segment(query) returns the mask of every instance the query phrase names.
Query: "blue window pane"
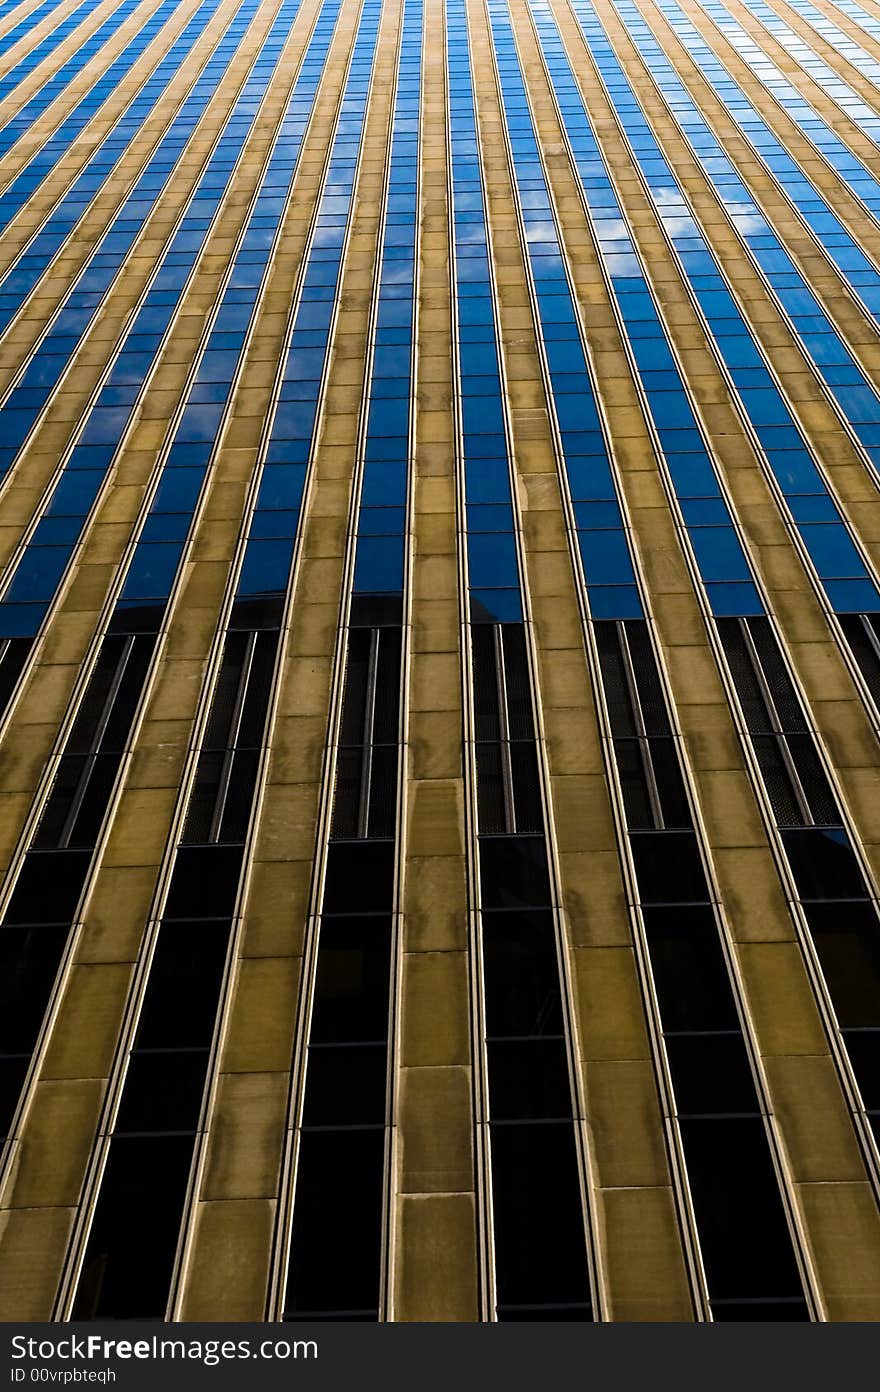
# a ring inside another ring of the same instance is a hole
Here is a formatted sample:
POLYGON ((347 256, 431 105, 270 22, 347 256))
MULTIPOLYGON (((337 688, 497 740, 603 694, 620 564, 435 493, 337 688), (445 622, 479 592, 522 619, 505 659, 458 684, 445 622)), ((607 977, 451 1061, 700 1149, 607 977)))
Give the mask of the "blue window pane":
POLYGON ((257 509, 296 508, 300 505, 305 478, 305 467, 300 465, 267 465, 263 472, 257 499, 257 509))
POLYGON ((4 599, 0 606, 0 638, 31 637, 37 633, 46 612, 46 603, 11 603, 4 599))
POLYGON ((362 505, 392 505, 402 503, 406 496, 406 488, 407 474, 405 462, 401 461, 369 462, 364 472, 361 494, 362 505))
POLYGON ((270 538, 295 538, 299 515, 298 511, 279 509, 273 510, 256 512, 252 518, 249 531, 251 537, 270 538))
POLYGON ((48 600, 52 598, 70 557, 70 548, 66 546, 32 547, 26 549, 19 562, 11 584, 3 598, 11 602, 48 600))
POLYGON ((521 596, 518 588, 491 588, 480 590, 470 590, 469 597, 471 622, 476 624, 489 623, 521 622, 523 618, 521 596))
POLYGON ((747 580, 750 575, 748 564, 738 537, 731 527, 693 528, 691 536, 701 574, 705 582, 747 580))
POLYGON ((468 539, 468 560, 469 582, 472 587, 481 588, 492 586, 516 586, 519 582, 515 541, 511 533, 479 533, 470 535, 468 539))
POLYGON ((177 468, 165 470, 153 501, 152 512, 192 512, 197 501, 205 476, 204 470, 200 468, 177 468))
POLYGON ((856 577, 865 575, 865 567, 842 523, 825 525, 805 525, 799 529, 819 573, 824 577, 856 577))
POLYGON ((754 585, 750 583, 730 583, 728 584, 708 584, 706 588, 712 612, 717 617, 759 615, 766 612, 754 585))
POLYGON ((122 592, 123 598, 159 598, 169 595, 180 558, 181 548, 180 543, 142 543, 137 548, 131 562, 122 592))
POLYGON ((77 540, 82 528, 82 521, 80 517, 61 516, 57 517, 45 516, 39 522, 32 536, 29 544, 36 547, 59 545, 66 545, 70 547, 77 540))
POLYGON ((404 507, 379 507, 361 506, 358 518, 358 531, 360 535, 402 535, 405 529, 405 520, 406 516, 404 507))
POLYGON ((619 506, 616 501, 580 501, 573 504, 576 526, 580 529, 597 529, 610 528, 619 529, 622 525, 622 519, 619 506))
POLYGON ((52 493, 51 500, 46 510, 48 514, 53 516, 70 515, 83 516, 89 511, 106 476, 102 470, 93 470, 69 471, 65 470, 52 493))
POLYGON ((512 531, 514 523, 512 510, 509 505, 501 504, 467 504, 467 527, 469 532, 497 532, 512 531))
POLYGON ((824 493, 825 489, 821 478, 810 456, 803 450, 772 451, 769 457, 775 475, 786 493, 824 493))
POLYGON ((632 564, 625 536, 622 531, 591 531, 578 533, 578 539, 588 586, 625 584, 634 580, 632 564))
POLYGON ((359 537, 357 544, 354 583, 354 591, 361 593, 386 593, 403 591, 403 564, 404 560, 402 540, 389 538, 359 537))
POLYGON ((166 541, 184 541, 190 529, 191 517, 186 513, 152 513, 147 518, 141 532, 140 540, 145 542, 166 541))
POLYGON ((293 540, 273 540, 251 539, 247 544, 237 589, 239 595, 256 595, 282 592, 286 589, 292 556, 293 540))
POLYGON ((850 612, 876 612, 880 607, 880 597, 876 588, 870 580, 829 580, 825 587, 830 601, 836 611, 841 613, 850 612))
POLYGON ((508 462, 505 458, 482 458, 466 462, 466 490, 469 501, 476 503, 491 503, 505 501, 510 497, 510 486, 508 462))
POLYGON ((640 618, 645 616, 637 588, 633 585, 627 586, 596 586, 589 588, 589 605, 594 620, 640 618))

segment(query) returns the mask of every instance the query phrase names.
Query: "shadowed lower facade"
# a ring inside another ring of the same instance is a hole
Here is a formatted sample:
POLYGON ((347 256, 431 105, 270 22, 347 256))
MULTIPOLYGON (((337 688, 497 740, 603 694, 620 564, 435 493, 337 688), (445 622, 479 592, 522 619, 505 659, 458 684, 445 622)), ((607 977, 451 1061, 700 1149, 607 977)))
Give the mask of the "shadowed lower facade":
POLYGON ((0 1318, 8 1320, 847 1321, 880 1319, 880 588, 880 7, 868 0, 329 0, 8 0, 0 6, 0 1018, 0 1318))

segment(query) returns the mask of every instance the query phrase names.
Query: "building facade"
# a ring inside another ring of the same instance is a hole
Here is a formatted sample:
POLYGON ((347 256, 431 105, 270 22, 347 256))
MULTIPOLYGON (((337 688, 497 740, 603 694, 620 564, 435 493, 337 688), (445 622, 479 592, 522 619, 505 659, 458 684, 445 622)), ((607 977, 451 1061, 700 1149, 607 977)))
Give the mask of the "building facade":
POLYGON ((0 851, 0 1319, 851 1321, 880 1319, 880 590, 880 4, 865 0, 6 0, 0 7, 0 851))

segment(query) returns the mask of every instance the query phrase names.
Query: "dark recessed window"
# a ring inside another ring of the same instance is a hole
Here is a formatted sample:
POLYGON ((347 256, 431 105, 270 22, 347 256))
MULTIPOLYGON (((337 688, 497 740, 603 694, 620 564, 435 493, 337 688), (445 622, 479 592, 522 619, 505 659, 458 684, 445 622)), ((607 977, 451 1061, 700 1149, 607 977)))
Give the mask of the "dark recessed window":
POLYGON ((69 929, 66 925, 40 926, 4 926, 0 930, 0 1050, 10 1052, 29 1051, 36 1039, 60 963, 69 929))
POLYGON ((492 1197, 495 1220, 495 1258, 498 1305, 590 1304, 589 1278, 574 1133, 571 1121, 525 1125, 494 1125, 491 1130, 492 1197))
POLYGON ((808 1322, 810 1318, 808 1307, 804 1298, 794 1298, 771 1301, 710 1301, 713 1322, 808 1322))
POLYGON ((302 1122, 303 1127, 323 1126, 384 1125, 386 1115, 387 1047, 383 1040, 356 1044, 311 1044, 308 1053, 307 1076, 302 1122))
POLYGON ((479 845, 482 902, 484 909, 546 907, 550 902, 550 888, 544 839, 537 836, 482 836, 479 845))
POLYGON ((866 886, 857 860, 846 832, 842 829, 811 829, 783 832, 783 841, 792 869, 799 894, 804 899, 866 898, 866 886))
POLYGON ((137 1030, 136 1047, 143 1049, 208 1047, 213 1036, 222 977, 228 949, 230 922, 220 921, 164 921, 161 927, 151 963, 148 985, 137 1030))
POLYGON ((637 832, 630 837, 641 901, 646 904, 661 903, 686 903, 706 899, 706 881, 696 837, 692 831, 659 831, 655 832, 637 832))
POLYGON ((572 1110, 565 1040, 560 1037, 534 1037, 526 1040, 488 1040, 487 1048, 490 1106, 490 1116, 493 1121, 555 1120, 570 1117, 572 1110))
POLYGON ((802 1295, 802 1286, 763 1122, 758 1117, 731 1119, 682 1119, 681 1126, 687 1168, 710 1296, 735 1299, 802 1295))
POLYGON ((243 849, 241 845, 183 845, 178 848, 165 909, 165 918, 205 918, 214 919, 230 917, 234 911, 240 875, 243 849))
POLYGON ((389 1000, 390 944, 391 925, 389 917, 367 915, 338 918, 325 913, 321 923, 310 1037, 312 1043, 340 1043, 361 1040, 383 1040, 387 1037, 389 1000))
POLYGON ((87 849, 40 852, 31 850, 26 856, 5 915, 4 923, 47 924, 71 920, 81 893, 91 858, 91 851, 87 849))
POLYGON ((709 1030, 735 1028, 738 1022, 730 981, 712 908, 707 906, 647 908, 643 911, 651 968, 657 994, 662 1025, 665 1031, 709 1030))
POLYGON ((869 1111, 877 1111, 880 1107, 880 1029, 844 1030, 844 1041, 847 1048, 865 1108, 869 1111))
POLYGON ((208 1059, 207 1049, 183 1050, 136 1051, 131 1057, 114 1130, 116 1134, 151 1132, 191 1132, 197 1129, 208 1059))
POLYGON ((385 1134, 383 1126, 365 1130, 303 1131, 301 1137, 285 1306, 285 1313, 370 1313, 374 1320, 378 1314, 381 1260, 381 1223, 385 1152, 385 1134))
POLYGON ((489 1036, 517 1036, 528 1037, 562 1034, 562 1018, 558 964, 553 916, 549 911, 492 912, 484 911, 482 915, 482 937, 484 964, 486 1031, 489 1036))
POLYGON ((392 906, 394 889, 393 876, 395 846, 393 840, 377 841, 331 841, 328 853, 323 910, 330 914, 366 913, 389 911, 392 906))
POLYGON ((805 905, 807 919, 838 1020, 842 1028, 880 1027, 880 925, 875 907, 870 901, 842 901, 837 903, 812 903, 805 905))
POLYGON ((875 702, 880 702, 880 627, 879 616, 875 614, 846 614, 839 616, 839 620, 862 674, 875 702))
POLYGON ((728 1033, 666 1034, 666 1046, 679 1115, 717 1115, 758 1112, 759 1105, 742 1033, 738 1030, 728 1033))
POLYGON ((164 1319, 193 1150, 193 1136, 116 1137, 111 1144, 72 1313, 73 1319, 164 1319))

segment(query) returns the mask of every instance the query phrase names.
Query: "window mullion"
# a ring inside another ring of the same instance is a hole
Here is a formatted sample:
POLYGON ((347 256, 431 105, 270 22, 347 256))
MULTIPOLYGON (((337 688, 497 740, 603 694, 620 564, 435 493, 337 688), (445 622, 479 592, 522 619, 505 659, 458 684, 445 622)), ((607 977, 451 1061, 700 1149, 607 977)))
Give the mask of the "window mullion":
POLYGON ((360 784, 358 815, 358 838, 366 838, 369 834, 369 820, 376 707, 380 637, 381 629, 373 628, 370 634, 370 643, 366 679, 360 784))
POLYGON ((665 830, 664 815, 651 753, 651 745, 643 715, 634 666, 625 624, 618 619, 616 626, 618 633, 623 668, 632 710, 638 747, 644 771, 649 802, 656 830, 665 830))
POLYGON ((510 727, 505 659, 502 626, 496 623, 493 628, 496 664, 496 676, 498 699, 499 745, 500 767, 505 820, 505 831, 510 834, 517 831, 510 740, 510 727))
POLYGON ((219 776, 214 808, 208 835, 209 843, 219 842, 221 829, 230 787, 232 768, 248 685, 253 665, 253 660, 257 637, 257 631, 252 631, 249 635, 244 655, 221 768, 219 776))
POLYGON ((814 817, 795 762, 791 753, 783 722, 780 718, 772 691, 763 669, 747 619, 740 618, 738 622, 743 638, 746 652, 769 715, 770 729, 789 778, 792 792, 805 825, 815 825, 814 817))
POLYGON ((94 769, 100 744, 110 719, 117 696, 133 651, 136 636, 128 635, 118 661, 115 672, 94 731, 90 739, 84 765, 74 793, 71 798, 69 809, 59 836, 58 844, 60 848, 68 848, 82 807, 94 769))

